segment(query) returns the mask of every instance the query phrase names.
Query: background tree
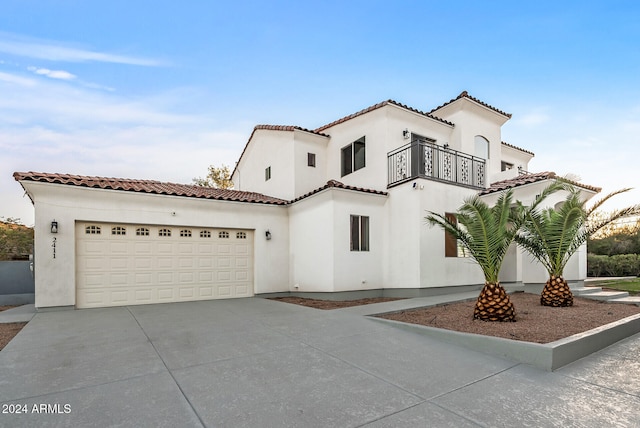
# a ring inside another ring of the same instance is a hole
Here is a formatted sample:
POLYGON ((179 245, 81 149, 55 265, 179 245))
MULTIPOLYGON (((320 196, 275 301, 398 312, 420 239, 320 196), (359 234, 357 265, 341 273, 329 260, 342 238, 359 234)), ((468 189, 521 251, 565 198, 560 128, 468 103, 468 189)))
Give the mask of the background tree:
POLYGON ((573 295, 567 282, 563 277, 564 268, 573 254, 585 243, 587 239, 598 231, 621 218, 640 214, 640 204, 615 211, 606 216, 593 216, 596 211, 602 204, 615 195, 625 192, 631 189, 624 189, 611 193, 595 203, 591 208, 586 209, 586 200, 581 200, 579 191, 571 185, 569 194, 558 209, 550 208, 528 210, 525 214, 525 219, 521 227, 521 231, 515 237, 516 242, 520 245, 543 265, 550 276, 546 283, 541 295, 541 304, 545 306, 571 306, 573 302, 573 295))
POLYGON ((229 166, 223 164, 219 167, 212 165, 208 167, 208 175, 204 178, 195 178, 192 180, 195 185, 206 187, 211 187, 221 189, 229 189, 233 188, 233 183, 231 180, 231 172, 229 166))
POLYGON ((22 260, 27 259, 32 250, 34 238, 34 233, 33 228, 28 227, 21 224, 19 218, 8 218, 0 217, 0 260, 22 260))

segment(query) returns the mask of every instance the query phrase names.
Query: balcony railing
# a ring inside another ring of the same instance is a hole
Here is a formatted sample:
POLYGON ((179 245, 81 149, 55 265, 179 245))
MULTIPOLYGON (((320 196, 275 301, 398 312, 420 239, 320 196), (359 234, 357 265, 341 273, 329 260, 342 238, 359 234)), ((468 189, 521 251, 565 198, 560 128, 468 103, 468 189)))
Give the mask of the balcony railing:
POLYGON ((388 185, 392 186, 416 178, 422 178, 451 183, 457 185, 481 189, 485 187, 486 163, 484 159, 430 143, 421 141, 416 141, 388 153, 388 185))

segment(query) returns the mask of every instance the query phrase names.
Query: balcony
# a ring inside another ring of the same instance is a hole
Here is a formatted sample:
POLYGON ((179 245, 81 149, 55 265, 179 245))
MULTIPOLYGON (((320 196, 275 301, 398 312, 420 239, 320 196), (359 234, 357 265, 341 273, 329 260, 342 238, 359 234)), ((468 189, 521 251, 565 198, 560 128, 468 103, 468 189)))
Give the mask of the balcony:
POLYGON ((388 188, 416 178, 423 178, 476 189, 485 188, 486 166, 486 160, 454 150, 436 145, 430 142, 420 141, 415 141, 388 153, 388 188))

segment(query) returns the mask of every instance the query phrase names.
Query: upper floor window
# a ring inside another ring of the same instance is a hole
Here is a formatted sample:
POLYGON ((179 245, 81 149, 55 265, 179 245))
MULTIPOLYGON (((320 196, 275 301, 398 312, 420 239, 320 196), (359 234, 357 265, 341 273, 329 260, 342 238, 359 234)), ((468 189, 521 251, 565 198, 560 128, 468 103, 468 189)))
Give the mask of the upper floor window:
POLYGON ((308 153, 307 156, 308 162, 308 166, 311 167, 315 167, 316 165, 316 154, 314 153, 308 153))
POLYGON ((513 169, 514 165, 513 163, 505 162, 506 161, 501 161, 501 171, 505 171, 513 169))
POLYGON ((475 156, 484 159, 489 159, 489 141, 485 138, 479 135, 477 135, 474 140, 475 142, 475 156))
POLYGON ((341 151, 341 176, 344 176, 365 167, 365 138, 364 136, 345 147, 341 151))
POLYGON ((411 142, 414 143, 428 143, 432 144, 436 143, 436 140, 431 138, 419 135, 420 134, 411 133, 411 142))
POLYGON ((271 179, 271 166, 270 166, 265 169, 265 181, 269 181, 267 180, 271 179))
POLYGON ((350 251, 369 251, 369 216, 350 215, 350 251))

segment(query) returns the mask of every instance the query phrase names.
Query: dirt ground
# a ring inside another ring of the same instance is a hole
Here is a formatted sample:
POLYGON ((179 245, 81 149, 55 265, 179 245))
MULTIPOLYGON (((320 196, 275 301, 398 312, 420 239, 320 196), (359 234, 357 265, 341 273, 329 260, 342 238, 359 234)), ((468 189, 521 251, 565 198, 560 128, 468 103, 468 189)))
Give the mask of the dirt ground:
MULTIPOLYGON (((0 351, 6 346, 9 341, 15 337, 18 333, 27 323, 0 323, 0 351)), ((0 306, 0 312, 14 307, 16 306, 0 306)))
POLYGON ((278 297, 270 298, 270 300, 274 300, 311 307, 318 309, 323 309, 327 310, 377 303, 398 300, 403 300, 400 298, 385 298, 381 297, 377 298, 367 298, 355 300, 341 301, 335 301, 314 299, 298 297, 289 296, 285 297, 278 297))
MULTIPOLYGON (((557 308, 541 306, 539 295, 524 293, 516 293, 509 296, 516 309, 517 322, 488 322, 473 320, 474 301, 455 303, 435 307, 409 310, 380 316, 382 318, 452 330, 537 343, 547 343, 595 328, 626 317, 640 313, 640 307, 633 305, 603 302, 575 297, 573 307, 557 308)), ((325 309, 331 309, 383 301, 378 299, 367 299, 345 302, 319 301, 311 299, 285 297, 277 300, 325 309)))

